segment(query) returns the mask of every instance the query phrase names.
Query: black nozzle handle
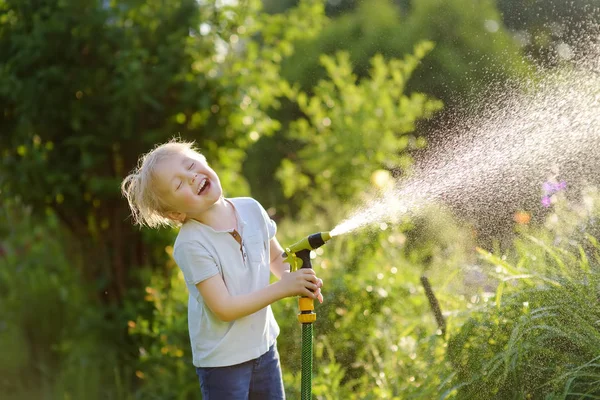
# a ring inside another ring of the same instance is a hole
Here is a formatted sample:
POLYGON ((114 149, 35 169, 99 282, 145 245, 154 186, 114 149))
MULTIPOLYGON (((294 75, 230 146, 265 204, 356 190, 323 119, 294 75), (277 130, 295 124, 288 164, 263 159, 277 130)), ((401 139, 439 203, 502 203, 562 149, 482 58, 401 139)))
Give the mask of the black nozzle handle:
POLYGON ((296 256, 302 260, 302 264, 300 268, 312 268, 311 260, 310 255, 310 250, 306 249, 296 252, 296 256))

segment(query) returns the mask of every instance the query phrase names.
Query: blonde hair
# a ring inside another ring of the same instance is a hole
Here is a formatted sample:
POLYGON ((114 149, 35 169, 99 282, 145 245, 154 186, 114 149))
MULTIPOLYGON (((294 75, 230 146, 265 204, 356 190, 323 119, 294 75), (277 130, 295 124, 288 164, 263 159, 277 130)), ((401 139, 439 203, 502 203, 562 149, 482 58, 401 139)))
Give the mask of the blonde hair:
POLYGON ((140 157, 136 168, 122 181, 121 188, 122 194, 127 200, 130 207, 134 225, 147 226, 153 228, 164 226, 177 226, 181 223, 166 216, 168 211, 173 211, 168 208, 168 204, 162 199, 161 194, 157 187, 155 172, 156 167, 161 161, 178 154, 192 153, 205 161, 205 157, 194 148, 194 143, 173 139, 168 142, 157 146, 152 150, 140 157))

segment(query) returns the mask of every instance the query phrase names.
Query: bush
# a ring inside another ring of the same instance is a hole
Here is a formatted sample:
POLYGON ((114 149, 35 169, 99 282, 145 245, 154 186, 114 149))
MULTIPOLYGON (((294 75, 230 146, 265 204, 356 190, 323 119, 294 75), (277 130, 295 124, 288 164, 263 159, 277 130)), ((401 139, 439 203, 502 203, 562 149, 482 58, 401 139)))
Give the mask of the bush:
POLYGON ((75 242, 60 229, 56 217, 51 213, 42 221, 32 217, 31 209, 23 206, 18 200, 3 200, 0 210, 0 220, 4 221, 0 228, 0 350, 0 392, 9 398, 22 399, 84 398, 89 399, 124 398, 125 388, 116 386, 122 372, 118 366, 115 348, 101 337, 110 337, 110 331, 102 321, 104 315, 99 305, 89 299, 94 297, 91 288, 82 283, 82 265, 72 255, 75 249, 68 245, 75 242))
POLYGON ((545 229, 524 229, 510 253, 501 257, 481 250, 484 261, 495 268, 493 275, 499 282, 494 301, 483 302, 449 343, 448 358, 455 370, 451 377, 452 387, 447 393, 462 399, 502 399, 541 398, 550 399, 589 398, 600 393, 600 369, 598 361, 600 311, 597 307, 600 283, 600 247, 596 238, 585 231, 600 211, 598 191, 591 189, 584 192, 580 202, 567 201, 563 194, 557 196, 554 211, 548 215, 545 229))
MULTIPOLYGON (((165 272, 152 274, 148 271, 142 279, 146 282, 144 301, 148 304, 139 306, 141 296, 130 298, 131 306, 139 310, 149 308, 150 312, 138 313, 136 319, 128 322, 129 333, 133 340, 139 344, 139 358, 132 363, 137 382, 136 398, 168 400, 197 399, 200 392, 199 382, 192 364, 192 356, 187 323, 187 313, 188 291, 181 272, 171 258, 167 264, 165 272)), ((172 247, 168 246, 166 251, 172 255, 172 247)))
MULTIPOLYGON (((333 238, 329 243, 317 250, 312 266, 324 281, 324 304, 316 304, 315 343, 313 392, 317 399, 381 399, 434 398, 448 365, 444 359, 445 339, 435 320, 420 280, 421 276, 428 275, 443 310, 448 312, 465 307, 464 300, 445 288, 461 278, 459 267, 469 243, 469 232, 444 215, 430 212, 409 224, 383 225, 364 231, 333 238), (412 242, 420 240, 417 231, 424 235, 429 225, 437 227, 439 241, 432 240, 421 247, 412 242), (451 232, 454 239, 450 242, 442 239, 451 232)), ((301 327, 296 317, 298 309, 296 300, 286 299, 273 306, 275 314, 282 330, 279 343, 288 396, 292 398, 299 397, 301 356, 301 327)), ((315 229, 307 228, 310 223, 294 225, 290 221, 280 225, 280 241, 286 245, 315 229)))
POLYGON ((425 140, 413 134, 417 122, 429 118, 443 107, 441 102, 421 93, 405 93, 405 86, 410 76, 433 46, 429 41, 416 44, 412 53, 405 56, 402 60, 394 59, 387 61, 381 56, 372 57, 370 75, 360 80, 355 74, 348 53, 340 52, 334 57, 322 56, 321 61, 327 71, 328 79, 319 81, 313 88, 314 94, 298 93, 295 99, 304 116, 290 124, 288 136, 297 143, 291 156, 283 160, 276 175, 282 185, 284 195, 292 201, 305 200, 303 213, 311 215, 315 205, 332 198, 346 202, 353 202, 363 193, 365 184, 376 170, 391 170, 406 169, 413 163, 409 151, 425 146, 425 140))

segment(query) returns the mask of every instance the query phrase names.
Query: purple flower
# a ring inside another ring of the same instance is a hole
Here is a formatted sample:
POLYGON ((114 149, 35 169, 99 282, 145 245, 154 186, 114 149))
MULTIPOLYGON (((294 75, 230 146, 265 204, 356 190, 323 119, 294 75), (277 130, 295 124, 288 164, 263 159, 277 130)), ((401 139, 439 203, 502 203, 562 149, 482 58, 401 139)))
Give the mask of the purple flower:
POLYGON ((544 196, 543 198, 542 196, 541 204, 545 207, 547 208, 550 207, 551 203, 551 197, 549 196, 544 196))
POLYGON ((562 181, 557 183, 551 182, 544 182, 542 186, 542 189, 545 195, 549 196, 553 194, 563 190, 566 189, 567 185, 566 181, 562 181))

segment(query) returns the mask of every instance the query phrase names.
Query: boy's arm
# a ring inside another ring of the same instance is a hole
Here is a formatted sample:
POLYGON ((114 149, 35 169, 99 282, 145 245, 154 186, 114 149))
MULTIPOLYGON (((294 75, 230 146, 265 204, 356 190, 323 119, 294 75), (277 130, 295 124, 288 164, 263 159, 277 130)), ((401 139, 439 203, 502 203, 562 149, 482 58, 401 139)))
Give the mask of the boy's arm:
POLYGON ((302 269, 291 273, 285 273, 282 279, 259 290, 245 295, 231 296, 221 276, 218 274, 196 284, 206 304, 221 321, 229 322, 254 313, 283 298, 296 295, 318 298, 320 294, 319 288, 321 283, 312 269, 302 269))
POLYGON ((275 236, 270 241, 270 269, 273 274, 278 278, 276 279, 281 279, 283 272, 290 272, 290 265, 284 262, 282 255, 284 250, 275 236))

